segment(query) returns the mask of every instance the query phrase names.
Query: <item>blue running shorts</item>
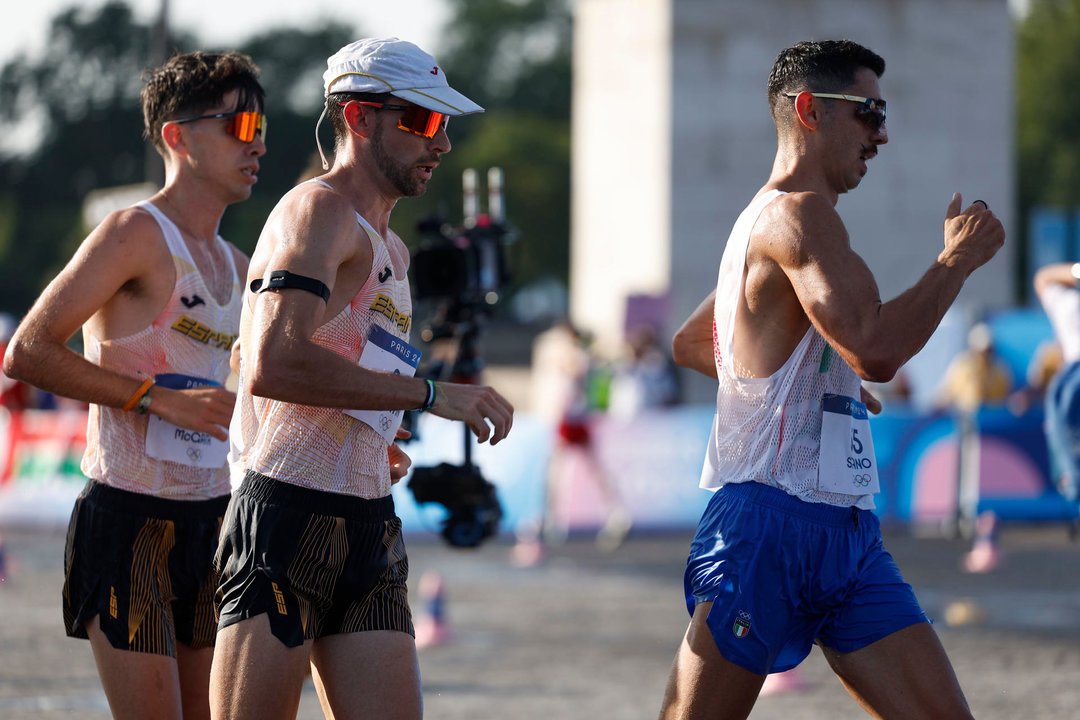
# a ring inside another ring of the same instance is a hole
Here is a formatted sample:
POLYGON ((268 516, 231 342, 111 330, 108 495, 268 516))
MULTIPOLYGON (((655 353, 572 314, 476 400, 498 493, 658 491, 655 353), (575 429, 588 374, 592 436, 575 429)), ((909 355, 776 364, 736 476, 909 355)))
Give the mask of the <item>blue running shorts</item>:
POLYGON ((882 542, 879 520, 872 511, 805 502, 778 489, 753 482, 723 485, 712 497, 700 521, 692 546, 684 578, 686 604, 691 616, 698 602, 713 601, 706 621, 722 656, 757 675, 793 669, 808 655, 814 642, 842 653, 858 650, 896 631, 929 620, 882 542))

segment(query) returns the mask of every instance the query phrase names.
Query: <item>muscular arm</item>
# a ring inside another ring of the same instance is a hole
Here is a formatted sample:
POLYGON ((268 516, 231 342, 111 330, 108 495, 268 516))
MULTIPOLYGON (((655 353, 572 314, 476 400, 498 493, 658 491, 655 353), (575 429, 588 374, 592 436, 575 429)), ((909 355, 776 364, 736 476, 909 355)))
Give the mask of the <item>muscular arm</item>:
MULTIPOLYGON (((353 277, 367 277, 372 261, 370 244, 356 223, 352 208, 342 197, 330 191, 309 188, 286 199, 270 218, 252 263, 252 274, 260 277, 268 271, 283 270, 323 281, 331 291, 329 304, 313 293, 295 289, 281 289, 260 293, 249 300, 252 320, 248 335, 244 337, 245 383, 250 393, 287 402, 345 409, 407 409, 419 407, 427 397, 427 383, 422 380, 363 368, 310 340, 317 329, 339 308, 343 307, 358 287, 337 286, 341 269, 348 266, 353 277)), ((481 441, 500 441, 511 428, 513 407, 491 388, 440 383, 434 414, 465 421, 481 441), (493 433, 485 418, 495 425, 493 433)))
POLYGON ((79 328, 93 316, 105 314, 107 306, 122 305, 119 293, 139 294, 145 284, 145 268, 156 260, 155 243, 145 241, 144 233, 152 231, 150 218, 142 219, 132 212, 114 213, 86 239, 62 271, 47 287, 23 320, 12 339, 4 359, 4 373, 52 393, 92 403, 120 407, 140 386, 141 380, 98 367, 67 347, 66 343, 79 328))
POLYGON ((960 214, 961 197, 955 194, 947 210, 944 233, 944 247, 934 263, 914 285, 894 299, 883 303, 873 276, 863 260, 851 249, 846 231, 832 205, 814 193, 796 193, 783 197, 771 215, 771 230, 776 231, 775 240, 770 245, 772 256, 787 276, 806 316, 863 380, 888 381, 904 363, 923 347, 960 291, 968 275, 989 260, 1004 243, 1004 229, 990 211, 974 206, 960 214))
MULTIPOLYGON (((130 209, 114 213, 88 236, 69 263, 47 287, 18 328, 4 357, 4 372, 54 394, 109 407, 122 407, 142 384, 142 379, 102 368, 67 347, 66 343, 85 322, 107 337, 128 335, 146 327, 171 295, 172 285, 162 279, 162 263, 169 263, 168 254, 162 254, 160 232, 156 223, 144 212, 130 209)), ((218 387, 179 391, 155 387, 151 391, 151 412, 171 422, 225 439, 234 396, 218 387)), ((171 278, 172 264, 167 264, 165 274, 171 278)))
POLYGON ((673 360, 677 364, 712 378, 717 377, 713 343, 713 330, 715 295, 714 289, 691 314, 675 334, 673 338, 672 349, 673 360))
POLYGON ((252 274, 261 277, 269 271, 284 270, 323 282, 332 292, 328 303, 312 292, 293 288, 271 290, 248 298, 253 316, 249 336, 241 340, 249 370, 244 380, 253 394, 293 403, 352 409, 405 409, 418 407, 426 397, 426 384, 419 379, 388 375, 367 370, 311 340, 316 330, 351 299, 343 296, 359 288, 338 287, 338 271, 348 263, 358 268, 355 274, 366 278, 372 263, 371 247, 343 198, 326 190, 309 190, 286 199, 269 220, 253 262, 252 274))

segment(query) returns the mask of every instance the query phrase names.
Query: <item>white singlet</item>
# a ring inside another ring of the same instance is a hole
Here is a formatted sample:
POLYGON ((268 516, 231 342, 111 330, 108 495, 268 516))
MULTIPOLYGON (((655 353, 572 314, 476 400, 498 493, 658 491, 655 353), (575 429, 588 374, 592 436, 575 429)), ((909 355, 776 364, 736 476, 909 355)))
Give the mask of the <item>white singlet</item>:
MULTIPOLYGON (((241 382, 230 431, 231 450, 229 456, 234 484, 238 483, 246 470, 253 470, 276 480, 304 487, 373 499, 389 495, 391 487, 387 441, 369 425, 336 409, 289 403, 251 395, 241 382)), ((317 329, 310 340, 357 364, 373 326, 377 325, 402 340, 408 341, 412 317, 412 303, 406 267, 396 268, 386 242, 358 212, 355 219, 369 239, 374 253, 370 273, 359 292, 341 312, 317 329)), ((243 309, 244 328, 250 319, 249 307, 243 309)), ((391 233, 392 242, 402 243, 391 233)))
POLYGON ((872 509, 874 505, 872 494, 848 494, 819 489, 823 402, 826 394, 859 400, 861 380, 812 325, 782 367, 767 378, 739 378, 732 360, 735 316, 743 286, 746 253, 752 231, 763 209, 783 192, 774 189, 756 197, 738 218, 730 234, 720 265, 714 311, 714 353, 718 377, 717 410, 710 435, 701 482, 703 488, 714 490, 727 483, 757 482, 783 490, 805 501, 872 509))
MULTIPOLYGON (((141 373, 151 377, 174 374, 224 385, 230 373, 230 351, 238 333, 243 292, 232 249, 220 236, 216 238, 219 252, 227 257, 233 280, 226 303, 219 304, 206 285, 177 226, 150 201, 137 204, 156 219, 171 253, 177 279, 169 302, 150 326, 132 335, 103 341, 83 327, 85 357, 96 365, 136 377, 141 373)), ((147 454, 147 427, 152 416, 91 404, 87 430, 87 448, 80 467, 86 476, 124 490, 172 499, 199 500, 227 495, 230 491, 228 466, 208 467, 157 459, 147 454)), ((209 436, 204 437, 204 444, 210 444, 209 436)))

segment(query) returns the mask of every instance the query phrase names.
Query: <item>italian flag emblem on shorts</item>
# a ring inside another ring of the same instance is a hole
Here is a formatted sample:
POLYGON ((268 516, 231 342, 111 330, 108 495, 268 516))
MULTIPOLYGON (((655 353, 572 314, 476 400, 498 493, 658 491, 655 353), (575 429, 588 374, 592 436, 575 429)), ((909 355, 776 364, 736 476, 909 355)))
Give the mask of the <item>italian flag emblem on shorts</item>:
POLYGON ((735 619, 732 629, 734 635, 738 638, 743 638, 749 633, 750 627, 750 623, 746 620, 740 617, 735 619))

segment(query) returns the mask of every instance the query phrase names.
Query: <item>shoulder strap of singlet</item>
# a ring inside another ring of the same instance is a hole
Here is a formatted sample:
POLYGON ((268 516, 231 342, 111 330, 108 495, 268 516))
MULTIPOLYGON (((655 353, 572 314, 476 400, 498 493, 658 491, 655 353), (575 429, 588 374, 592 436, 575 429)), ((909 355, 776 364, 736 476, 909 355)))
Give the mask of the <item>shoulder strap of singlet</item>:
POLYGON ((167 215, 148 200, 140 202, 136 206, 148 212, 155 220, 161 229, 171 253, 182 258, 193 266, 196 266, 178 227, 169 219, 167 215))
POLYGON ((765 207, 784 191, 770 190, 754 198, 738 217, 729 238, 720 267, 720 283, 726 285, 726 292, 731 294, 724 297, 717 297, 717 309, 724 305, 727 316, 724 326, 725 331, 722 337, 717 338, 720 352, 725 355, 732 354, 735 319, 739 304, 737 297, 743 287, 746 258, 750 237, 761 213, 765 207))
MULTIPOLYGON (((135 205, 150 213, 161 229, 172 254, 178 255, 193 266, 197 267, 187 245, 184 241, 178 227, 162 211, 149 201, 144 201, 135 205)), ((242 283, 232 248, 220 235, 215 235, 215 241, 226 256, 230 267, 234 285, 242 283)))

